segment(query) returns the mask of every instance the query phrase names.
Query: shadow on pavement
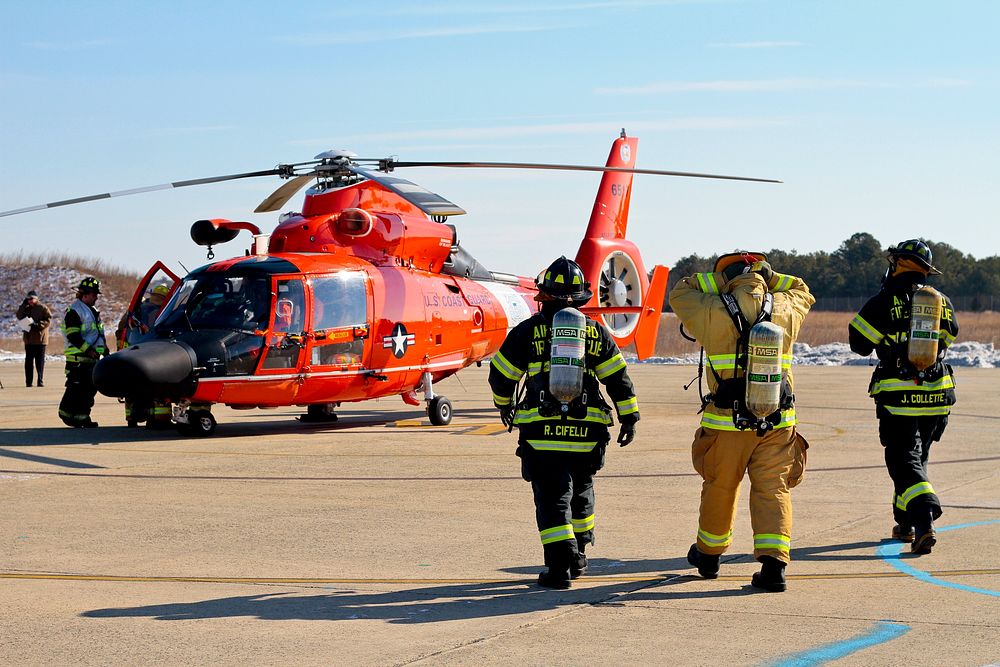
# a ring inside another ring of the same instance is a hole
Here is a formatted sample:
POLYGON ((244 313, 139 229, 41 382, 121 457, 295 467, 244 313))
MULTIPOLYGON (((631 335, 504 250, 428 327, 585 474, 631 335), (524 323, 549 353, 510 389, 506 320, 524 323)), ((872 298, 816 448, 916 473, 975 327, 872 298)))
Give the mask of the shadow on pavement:
MULTIPOLYGON (((125 608, 94 609, 80 614, 87 618, 152 618, 158 620, 184 620, 218 618, 249 617, 265 620, 342 620, 375 619, 404 624, 506 616, 603 602, 616 595, 633 591, 649 586, 649 582, 625 582, 599 586, 583 586, 565 591, 553 591, 539 588, 531 578, 520 582, 464 583, 387 592, 336 591, 319 595, 303 595, 287 593, 253 595, 125 608)), ((685 597, 711 597, 734 593, 713 591, 706 593, 691 592, 685 597)))

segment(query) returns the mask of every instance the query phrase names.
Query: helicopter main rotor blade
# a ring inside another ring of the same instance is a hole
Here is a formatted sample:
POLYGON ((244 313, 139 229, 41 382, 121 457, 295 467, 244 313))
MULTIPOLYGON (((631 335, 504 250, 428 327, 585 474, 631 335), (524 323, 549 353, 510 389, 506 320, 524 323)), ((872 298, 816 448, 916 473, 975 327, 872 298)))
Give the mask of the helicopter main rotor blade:
POLYGON ((254 211, 255 213, 272 212, 280 209, 303 187, 317 175, 311 171, 310 173, 296 177, 286 182, 260 203, 254 211))
POLYGON ((98 200, 162 190, 248 178, 288 174, 288 170, 284 165, 276 168, 267 170, 179 181, 87 196, 51 202, 39 205, 0 212, 0 217, 10 216, 33 211, 82 203, 98 200))
POLYGON ((388 160, 380 160, 379 166, 380 170, 389 171, 398 167, 429 167, 529 169, 607 172, 623 172, 628 173, 702 178, 759 182, 783 183, 779 180, 737 176, 648 169, 600 166, 532 163, 484 162, 463 162, 431 161, 419 162, 388 160))

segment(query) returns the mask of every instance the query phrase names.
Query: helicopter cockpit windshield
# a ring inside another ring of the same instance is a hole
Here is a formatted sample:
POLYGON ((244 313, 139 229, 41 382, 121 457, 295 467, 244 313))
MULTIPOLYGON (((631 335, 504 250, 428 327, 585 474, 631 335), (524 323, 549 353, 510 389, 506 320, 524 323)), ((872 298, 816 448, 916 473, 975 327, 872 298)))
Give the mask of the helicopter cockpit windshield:
POLYGON ((205 363, 204 375, 245 375, 254 373, 264 342, 264 331, 269 325, 271 300, 270 275, 263 272, 218 273, 200 272, 186 278, 176 290, 154 325, 154 335, 174 339, 192 345, 198 354, 199 361, 205 363))
POLYGON ((156 323, 157 330, 168 329, 175 331, 186 329, 191 330, 232 330, 253 333, 266 328, 269 316, 270 300, 270 283, 268 275, 203 275, 199 277, 186 279, 166 307, 156 323))

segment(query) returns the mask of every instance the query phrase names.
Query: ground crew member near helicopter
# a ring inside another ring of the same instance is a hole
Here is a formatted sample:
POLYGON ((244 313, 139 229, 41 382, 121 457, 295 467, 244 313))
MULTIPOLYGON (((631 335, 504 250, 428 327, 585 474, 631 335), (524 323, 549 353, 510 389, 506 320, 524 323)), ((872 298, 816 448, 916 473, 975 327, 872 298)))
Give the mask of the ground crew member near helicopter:
POLYGON ((531 482, 536 512, 536 519, 547 569, 539 574, 538 583, 545 588, 569 589, 570 579, 579 577, 587 567, 585 547, 594 542, 595 508, 593 477, 603 465, 605 448, 610 438, 611 409, 599 392, 603 383, 621 424, 618 441, 623 448, 633 440, 639 415, 637 400, 624 358, 608 330, 591 318, 578 315, 583 343, 583 379, 579 395, 567 404, 565 413, 550 392, 553 317, 561 310, 586 304, 593 295, 577 262, 560 257, 536 278, 540 311, 512 329, 492 360, 489 377, 495 405, 501 412, 502 423, 519 428, 518 454, 522 462, 522 477, 531 482), (514 397, 520 379, 527 374, 522 398, 514 397))
POLYGON ((97 423, 89 418, 97 391, 93 381, 93 369, 99 359, 109 353, 100 314, 95 308, 100 292, 100 281, 93 277, 85 277, 76 288, 77 298, 70 306, 65 315, 62 329, 65 336, 66 388, 59 406, 59 415, 63 422, 70 426, 81 428, 98 427, 97 423))
POLYGON ((802 279, 774 272, 762 253, 737 252, 719 257, 712 273, 699 273, 681 280, 669 293, 669 304, 690 334, 702 345, 707 358, 709 395, 703 399, 703 415, 692 445, 693 465, 703 479, 697 538, 686 557, 705 579, 718 577, 720 557, 731 544, 739 488, 745 474, 749 474, 751 486, 749 503, 754 539, 754 556, 761 564, 761 570, 752 577, 753 586, 774 592, 786 590, 784 570, 789 560, 792 520, 791 488, 799 483, 804 473, 807 443, 797 431, 790 367, 792 347, 806 314, 815 300, 802 279), (771 322, 782 330, 780 393, 778 408, 764 419, 748 419, 745 395, 747 376, 747 338, 740 334, 759 318, 765 320, 769 308, 771 322))
POLYGON ((940 315, 931 318, 930 339, 937 339, 936 356, 932 353, 930 366, 920 372, 913 364, 908 351, 911 328, 911 307, 915 292, 927 282, 929 275, 941 275, 933 265, 932 251, 924 242, 914 239, 890 247, 888 253, 889 267, 879 292, 868 301, 849 325, 849 341, 852 350, 867 357, 874 350, 879 360, 868 389, 876 405, 880 441, 884 448, 885 463, 895 489, 892 509, 896 523, 892 531, 892 538, 911 543, 911 553, 927 554, 937 542, 932 522, 942 515, 941 503, 928 479, 927 464, 931 444, 940 439, 947 424, 951 406, 956 401, 952 368, 942 360, 959 331, 951 301, 940 292, 940 315))

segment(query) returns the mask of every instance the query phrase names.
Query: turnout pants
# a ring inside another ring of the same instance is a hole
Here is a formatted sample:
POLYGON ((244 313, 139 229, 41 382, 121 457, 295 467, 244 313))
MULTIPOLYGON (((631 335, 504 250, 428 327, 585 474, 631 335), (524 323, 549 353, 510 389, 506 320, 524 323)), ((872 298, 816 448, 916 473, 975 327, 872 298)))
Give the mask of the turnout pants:
POLYGON ((696 548, 703 553, 715 556, 724 553, 732 541, 734 520, 741 482, 745 474, 749 474, 751 486, 749 503, 754 540, 754 556, 758 561, 763 556, 770 556, 787 563, 790 559, 789 553, 792 524, 792 509, 790 489, 800 483, 805 471, 807 442, 793 427, 772 430, 759 438, 754 431, 729 431, 701 428, 696 432, 691 451, 694 467, 703 479, 696 548))
POLYGON ((593 477, 603 464, 604 444, 598 445, 593 452, 559 452, 534 450, 528 443, 522 443, 518 450, 522 460, 522 475, 531 483, 536 513, 536 521, 544 551, 546 565, 553 570, 565 570, 588 545, 594 542, 595 504, 593 477))
POLYGON ((90 414, 97 391, 93 381, 93 370, 96 363, 67 362, 65 391, 59 406, 59 415, 63 422, 70 426, 76 426, 90 421, 90 414))
POLYGON ((38 386, 42 386, 43 382, 43 374, 44 370, 46 345, 42 344, 25 344, 25 362, 24 366, 25 374, 26 386, 32 386, 34 377, 37 373, 38 386))
POLYGON ((942 513, 941 504, 928 479, 927 466, 931 443, 939 440, 948 422, 947 415, 921 416, 916 417, 893 415, 882 409, 878 409, 879 423, 879 437, 884 449, 886 467, 894 486, 894 493, 892 509, 895 520, 902 527, 925 526, 929 523, 928 513, 933 520, 939 518, 942 513))

